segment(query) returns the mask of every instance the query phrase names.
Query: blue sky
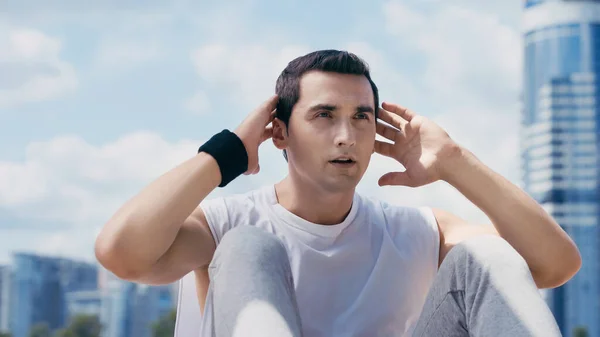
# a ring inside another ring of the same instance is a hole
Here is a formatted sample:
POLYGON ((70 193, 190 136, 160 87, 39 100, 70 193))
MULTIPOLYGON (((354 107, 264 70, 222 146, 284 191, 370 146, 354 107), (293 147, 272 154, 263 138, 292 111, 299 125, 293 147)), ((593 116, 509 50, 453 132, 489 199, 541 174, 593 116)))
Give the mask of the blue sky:
MULTIPOLYGON (((25 251, 93 260, 93 242, 97 231, 118 207, 158 175, 193 155, 202 141, 224 128, 232 129, 258 104, 272 94, 276 77, 289 60, 316 49, 335 48, 355 52, 369 63, 383 100, 402 104, 438 122, 454 139, 475 153, 482 161, 514 182, 519 184, 519 93, 521 85, 521 42, 519 28, 522 1, 463 0, 447 1, 282 1, 234 0, 223 4, 205 1, 139 2, 108 1, 85 5, 71 0, 53 2, 8 0, 6 10, 0 13, 0 263, 8 263, 12 251, 25 251)), ((381 174, 403 168, 390 160, 375 156, 358 191, 393 202, 415 206, 427 205, 445 208, 473 222, 488 222, 484 215, 444 182, 417 189, 395 187, 379 188, 376 183, 381 174)), ((225 189, 216 190, 213 196, 244 191, 277 181, 287 173, 285 161, 269 142, 261 148, 261 175, 240 178, 225 189)))

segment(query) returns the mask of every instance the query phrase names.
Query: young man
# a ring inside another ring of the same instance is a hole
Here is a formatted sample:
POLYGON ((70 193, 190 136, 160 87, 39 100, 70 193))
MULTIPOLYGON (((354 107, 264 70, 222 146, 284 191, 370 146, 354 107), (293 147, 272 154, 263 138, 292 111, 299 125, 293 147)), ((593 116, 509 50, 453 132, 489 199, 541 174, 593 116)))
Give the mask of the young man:
POLYGON ((276 95, 252 112, 234 132, 222 131, 201 147, 198 154, 157 179, 127 203, 107 222, 97 239, 96 254, 102 265, 123 279, 150 284, 170 283, 195 270, 204 313, 203 336, 560 336, 557 325, 537 289, 555 287, 565 283, 579 270, 581 262, 578 250, 565 232, 532 198, 479 161, 473 154, 453 141, 437 124, 405 108, 386 102, 379 108, 378 92, 366 65, 356 56, 345 51, 325 50, 308 54, 291 61, 277 81, 276 95), (490 217, 493 226, 475 226, 444 210, 393 205, 360 195, 355 192, 374 152, 397 160, 407 171, 387 173, 378 184, 419 187, 442 179, 452 185, 490 217), (281 182, 244 194, 209 200, 203 199, 218 186, 224 186, 242 173, 259 173, 258 146, 269 138, 284 152, 290 173, 281 182), (378 133, 388 141, 375 140, 378 133))

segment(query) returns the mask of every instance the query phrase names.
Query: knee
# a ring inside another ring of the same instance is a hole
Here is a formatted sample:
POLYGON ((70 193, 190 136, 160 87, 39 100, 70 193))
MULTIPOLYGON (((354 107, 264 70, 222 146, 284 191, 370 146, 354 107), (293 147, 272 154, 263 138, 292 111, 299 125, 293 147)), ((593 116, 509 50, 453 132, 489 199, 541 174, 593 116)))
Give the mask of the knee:
POLYGON ((277 236, 262 229, 249 225, 247 226, 238 226, 228 231, 223 237, 217 248, 213 260, 218 259, 221 264, 233 262, 242 263, 246 265, 253 264, 257 264, 262 265, 266 263, 271 264, 276 264, 278 260, 287 261, 287 251, 283 243, 277 236))
POLYGON ((462 241, 451 249, 447 256, 452 261, 460 263, 474 263, 485 268, 502 265, 523 270, 528 268, 527 264, 523 257, 504 239, 498 236, 492 235, 482 235, 462 241))

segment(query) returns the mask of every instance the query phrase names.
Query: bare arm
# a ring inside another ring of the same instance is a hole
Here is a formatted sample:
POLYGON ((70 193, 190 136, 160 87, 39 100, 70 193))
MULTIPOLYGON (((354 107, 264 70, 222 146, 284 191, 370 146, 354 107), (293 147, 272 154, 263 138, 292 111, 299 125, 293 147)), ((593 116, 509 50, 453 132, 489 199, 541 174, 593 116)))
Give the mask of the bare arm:
POLYGON ((440 180, 444 180, 455 188, 488 216, 494 228, 486 227, 466 227, 462 220, 449 214, 436 211, 436 217, 442 233, 440 238, 442 243, 441 259, 452 245, 468 237, 484 233, 498 234, 514 247, 526 261, 538 286, 542 288, 554 287, 564 284, 576 274, 582 264, 578 248, 568 235, 559 225, 536 201, 515 185, 483 164, 470 152, 454 142, 444 130, 430 120, 404 107, 384 102, 379 117, 392 126, 377 123, 377 133, 394 143, 376 140, 375 147, 376 152, 395 159, 407 169, 403 172, 390 172, 380 178, 380 185, 400 185, 418 187, 440 180))
MULTIPOLYGON (((198 206, 220 183, 222 178, 218 164, 212 156, 201 152, 158 178, 119 209, 113 217, 105 224, 96 241, 95 248, 96 257, 103 266, 122 279, 150 284, 166 284, 177 280, 191 271, 205 268, 210 262, 216 247, 203 212, 198 206)), ((253 174, 259 172, 258 155, 258 146, 272 135, 272 128, 266 126, 274 119, 274 110, 277 103, 277 96, 273 96, 249 115, 235 131, 236 135, 242 140, 248 156, 248 169, 246 174, 253 174)))
MULTIPOLYGON (((444 179, 458 190, 485 213, 490 218, 496 231, 518 251, 528 263, 534 278, 540 288, 552 288, 557 287, 565 283, 575 275, 581 266, 581 258, 577 247, 569 236, 549 214, 533 199, 519 188, 500 175, 496 173, 483 164, 471 152, 461 148, 460 154, 447 164, 445 171, 444 179)), ((462 233, 458 232, 453 234, 455 240, 471 235, 472 231, 467 230, 462 233)))
POLYGON ((95 248, 96 256, 101 264, 120 278, 147 283, 168 283, 176 280, 190 271, 208 264, 216 247, 203 214, 198 205, 209 193, 217 187, 221 180, 219 168, 215 160, 210 155, 200 153, 160 177, 121 207, 113 217, 107 222, 97 238, 95 248))

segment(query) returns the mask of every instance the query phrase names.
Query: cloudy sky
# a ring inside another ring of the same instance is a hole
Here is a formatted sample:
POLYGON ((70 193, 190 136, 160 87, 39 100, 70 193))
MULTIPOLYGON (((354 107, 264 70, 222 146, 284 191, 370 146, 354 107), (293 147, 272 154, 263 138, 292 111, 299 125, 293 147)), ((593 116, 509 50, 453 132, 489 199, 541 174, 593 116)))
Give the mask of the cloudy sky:
MULTIPOLYGON (((458 142, 472 151, 486 164, 519 185, 519 96, 521 85, 521 42, 520 35, 521 1, 465 0, 440 1, 430 0, 353 1, 233 0, 224 3, 180 0, 165 2, 106 1, 91 3, 69 0, 52 2, 8 0, 0 12, 0 263, 9 263, 11 252, 26 251, 93 261, 93 241, 100 227, 123 202, 164 171, 194 155, 201 142, 224 128, 232 129, 257 105, 273 93, 277 75, 291 59, 317 49, 333 48, 353 51, 369 63, 384 100, 402 104, 438 122, 458 142)), ((421 188, 377 187, 377 180, 384 172, 402 170, 399 164, 375 155, 358 191, 396 203, 414 206, 426 205, 444 208, 476 223, 488 222, 484 214, 443 181, 421 188)), ((241 192, 279 181, 286 173, 286 162, 269 141, 260 148, 261 174, 250 177, 243 176, 211 196, 241 192)))

